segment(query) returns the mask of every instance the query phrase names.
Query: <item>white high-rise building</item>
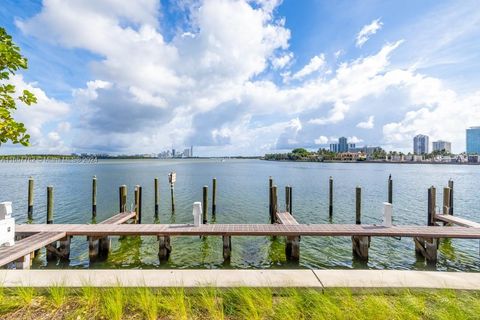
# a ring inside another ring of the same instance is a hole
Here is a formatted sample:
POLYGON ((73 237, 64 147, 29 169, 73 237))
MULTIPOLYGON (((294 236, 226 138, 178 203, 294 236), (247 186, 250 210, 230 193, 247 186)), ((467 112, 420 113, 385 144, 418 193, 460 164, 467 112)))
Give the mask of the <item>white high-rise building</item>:
POLYGON ((451 153, 451 142, 440 140, 438 141, 436 141, 432 142, 432 151, 444 151, 450 153, 451 153))
POLYGON ((415 136, 413 140, 413 151, 415 155, 429 154, 429 137, 426 135, 418 134, 420 135, 415 136))

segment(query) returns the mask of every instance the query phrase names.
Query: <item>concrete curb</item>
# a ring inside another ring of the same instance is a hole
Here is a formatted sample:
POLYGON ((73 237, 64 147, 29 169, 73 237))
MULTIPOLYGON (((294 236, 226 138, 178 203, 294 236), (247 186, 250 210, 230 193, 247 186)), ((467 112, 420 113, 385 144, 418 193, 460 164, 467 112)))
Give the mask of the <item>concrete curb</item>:
POLYGON ((349 288, 418 288, 480 290, 480 273, 448 272, 408 271, 384 270, 232 270, 91 270, 73 270, 0 270, 0 284, 4 287, 50 287, 54 286, 77 287, 85 286, 104 287, 120 286, 127 287, 136 287, 140 286, 153 287, 244 287, 289 287, 326 288, 344 287, 349 288))

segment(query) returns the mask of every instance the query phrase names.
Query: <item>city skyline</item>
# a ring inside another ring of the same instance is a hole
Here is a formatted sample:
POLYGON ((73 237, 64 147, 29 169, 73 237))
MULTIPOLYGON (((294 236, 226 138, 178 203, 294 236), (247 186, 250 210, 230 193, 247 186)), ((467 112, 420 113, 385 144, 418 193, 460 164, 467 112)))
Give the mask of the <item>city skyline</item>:
POLYGON ((39 104, 29 107, 20 106, 14 116, 24 122, 31 136, 31 147, 27 149, 3 143, 0 153, 153 153, 174 145, 195 145, 198 156, 257 155, 300 147, 312 149, 327 148, 338 140, 340 133, 356 145, 380 146, 386 150, 411 151, 411 140, 419 133, 428 135, 431 141, 445 140, 452 143, 453 153, 466 151, 465 127, 480 125, 478 46, 480 15, 475 1, 465 1, 461 4, 432 1, 406 1, 401 3, 305 1, 300 7, 293 1, 238 1, 214 0, 194 1, 188 7, 180 1, 162 2, 153 0, 108 2, 99 5, 83 1, 34 2, 5 0, 0 8, 0 22, 29 60, 29 69, 11 78, 18 89, 29 89, 37 95, 39 104))

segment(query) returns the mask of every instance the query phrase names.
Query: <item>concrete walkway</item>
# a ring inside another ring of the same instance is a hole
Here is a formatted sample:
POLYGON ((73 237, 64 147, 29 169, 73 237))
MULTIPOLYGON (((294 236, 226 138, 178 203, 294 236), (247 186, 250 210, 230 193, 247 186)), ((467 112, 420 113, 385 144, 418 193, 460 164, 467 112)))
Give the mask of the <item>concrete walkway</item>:
POLYGON ((4 287, 17 287, 21 286, 42 287, 60 286, 77 287, 88 285, 98 287, 122 286, 127 287, 145 286, 152 287, 203 287, 207 286, 226 287, 238 287, 242 286, 257 287, 296 287, 325 288, 343 287, 356 288, 442 288, 476 290, 480 290, 480 273, 445 272, 407 271, 383 270, 120 270, 0 270, 0 284, 4 287))

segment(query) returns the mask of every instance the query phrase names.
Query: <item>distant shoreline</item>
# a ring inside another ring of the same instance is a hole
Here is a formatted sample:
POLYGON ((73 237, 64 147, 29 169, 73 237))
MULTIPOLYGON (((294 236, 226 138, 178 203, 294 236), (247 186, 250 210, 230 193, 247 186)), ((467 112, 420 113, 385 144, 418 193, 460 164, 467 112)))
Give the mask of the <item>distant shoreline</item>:
POLYGON ((441 165, 480 165, 480 163, 471 163, 465 162, 467 163, 451 162, 452 163, 444 162, 426 162, 404 161, 371 161, 367 160, 363 161, 351 161, 329 160, 320 161, 302 160, 286 160, 288 159, 280 160, 260 159, 260 160, 276 162, 300 162, 323 163, 340 163, 359 164, 366 163, 373 164, 371 163, 378 164, 413 164, 418 165, 422 164, 441 165))

